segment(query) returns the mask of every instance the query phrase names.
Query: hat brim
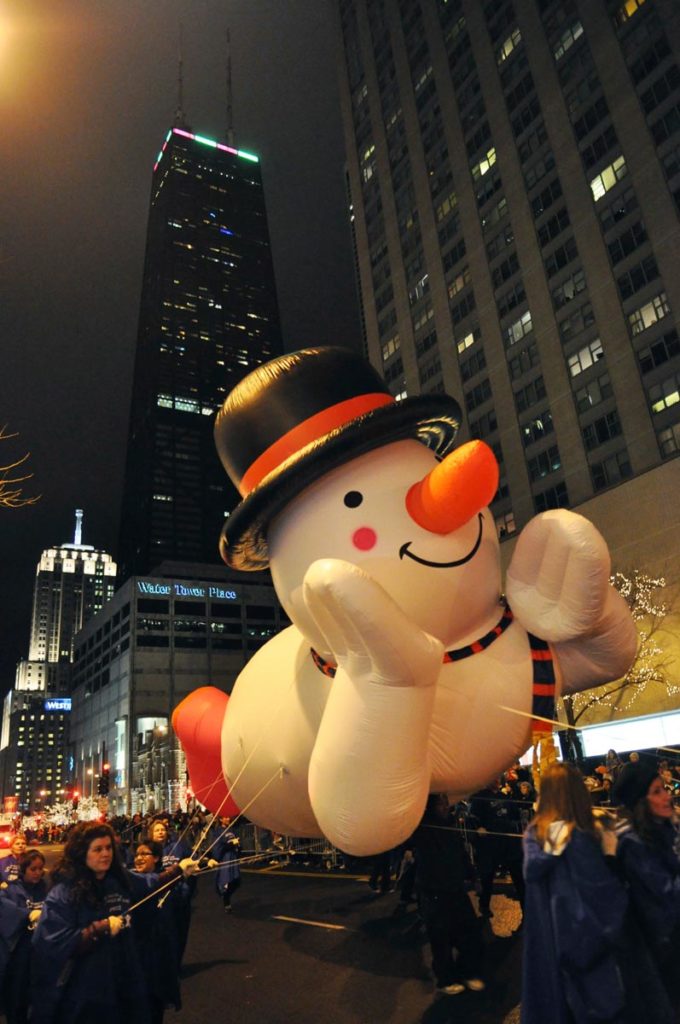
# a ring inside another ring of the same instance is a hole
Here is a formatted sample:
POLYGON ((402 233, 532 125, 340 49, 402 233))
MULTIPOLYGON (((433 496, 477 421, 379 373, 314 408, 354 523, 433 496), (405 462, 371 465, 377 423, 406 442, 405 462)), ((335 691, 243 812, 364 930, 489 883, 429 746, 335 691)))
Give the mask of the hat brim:
POLYGON ((447 454, 454 442, 461 420, 460 406, 454 398, 445 394, 431 394, 409 398, 377 409, 357 418, 310 443, 284 462, 262 480, 232 512, 225 523, 220 536, 220 554, 229 567, 244 571, 255 571, 267 568, 269 560, 266 532, 271 521, 290 501, 327 472, 348 460, 391 442, 412 438, 424 443, 440 458, 447 454))

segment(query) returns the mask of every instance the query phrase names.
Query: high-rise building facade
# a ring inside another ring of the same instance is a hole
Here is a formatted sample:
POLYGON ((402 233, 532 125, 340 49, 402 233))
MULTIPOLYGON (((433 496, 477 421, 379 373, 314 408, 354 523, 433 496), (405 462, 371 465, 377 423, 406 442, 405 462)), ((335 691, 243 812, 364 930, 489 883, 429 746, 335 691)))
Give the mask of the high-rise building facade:
POLYGON ((217 458, 212 434, 214 415, 233 386, 256 366, 281 352, 280 328, 260 166, 256 156, 193 133, 182 127, 173 127, 166 136, 153 173, 126 464, 119 547, 120 579, 147 573, 165 559, 208 563, 219 560, 217 543, 224 516, 239 501, 217 458))
POLYGON ((18 663, 14 689, 5 697, 0 745, 0 780, 4 795, 17 796, 20 810, 27 812, 55 801, 66 783, 70 770, 66 756, 72 663, 74 658, 76 633, 114 596, 116 564, 108 553, 82 543, 82 510, 76 510, 74 541, 45 549, 37 566, 28 657, 18 663))
POLYGON ((500 486, 492 506, 500 537, 510 537, 536 512, 559 506, 579 507, 628 482, 657 473, 667 495, 678 485, 680 438, 680 277, 676 271, 680 240, 680 5, 666 0, 338 0, 342 45, 341 90, 367 352, 396 395, 445 390, 460 398, 467 418, 460 435, 483 438, 494 448, 501 466, 500 486))
MULTIPOLYGON (((36 570, 28 662, 53 664, 73 661, 75 636, 85 623, 113 596, 116 574, 116 564, 109 554, 82 543, 82 510, 76 510, 76 525, 73 542, 46 549, 42 554, 36 570)), ((17 679, 17 688, 37 688, 29 685, 25 687, 17 679)))
POLYGON ((290 622, 280 606, 268 573, 240 573, 222 566, 161 563, 158 576, 130 577, 119 589, 110 603, 79 633, 75 656, 69 756, 73 768, 70 780, 83 796, 96 796, 98 779, 106 762, 111 766, 109 805, 110 813, 142 812, 186 805, 188 784, 184 756, 171 725, 172 711, 191 690, 210 684, 230 693, 236 678, 251 655, 290 622))

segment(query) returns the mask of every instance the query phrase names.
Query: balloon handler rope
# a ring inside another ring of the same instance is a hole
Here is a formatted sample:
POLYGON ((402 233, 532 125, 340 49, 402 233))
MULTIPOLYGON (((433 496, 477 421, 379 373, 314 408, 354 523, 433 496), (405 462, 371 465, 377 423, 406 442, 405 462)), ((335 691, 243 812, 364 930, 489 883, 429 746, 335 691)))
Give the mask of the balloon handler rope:
MULTIPOLYGON (((277 717, 282 706, 289 698, 289 692, 293 687, 292 679, 273 711, 267 726, 262 729, 260 734, 225 796, 200 835, 191 853, 193 859, 214 823, 228 798, 233 794, 234 790, 250 761, 263 739, 268 728, 277 717)), ((224 829, 204 852, 203 855, 207 854, 220 840, 224 835, 244 814, 244 809, 239 809, 239 813, 229 825, 224 829)), ((246 805, 250 807, 260 794, 262 790, 246 805)), ((284 770, 281 766, 277 773, 284 770)))
MULTIPOLYGON (((136 903, 132 905, 128 908, 127 913, 130 913, 150 899, 158 896, 161 892, 177 883, 184 875, 178 875, 162 886, 152 891, 136 903)), ((261 788, 244 808, 240 812, 241 816, 250 806, 268 787, 278 777, 282 777, 285 772, 284 766, 279 766, 271 777, 261 788)), ((197 872, 194 874, 199 874, 203 872, 197 872)), ((213 868, 207 870, 217 870, 213 868)))

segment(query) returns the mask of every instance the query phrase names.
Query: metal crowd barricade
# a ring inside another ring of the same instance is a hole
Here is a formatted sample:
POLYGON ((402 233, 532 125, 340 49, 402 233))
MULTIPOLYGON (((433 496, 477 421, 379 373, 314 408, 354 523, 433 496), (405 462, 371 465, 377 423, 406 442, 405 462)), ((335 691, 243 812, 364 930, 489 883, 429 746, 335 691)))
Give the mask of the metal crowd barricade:
POLYGON ((265 865, 269 859, 281 865, 317 866, 329 871, 343 867, 344 863, 343 855, 324 838, 307 838, 283 836, 250 823, 237 823, 233 830, 239 839, 241 856, 253 858, 262 855, 261 863, 265 865))

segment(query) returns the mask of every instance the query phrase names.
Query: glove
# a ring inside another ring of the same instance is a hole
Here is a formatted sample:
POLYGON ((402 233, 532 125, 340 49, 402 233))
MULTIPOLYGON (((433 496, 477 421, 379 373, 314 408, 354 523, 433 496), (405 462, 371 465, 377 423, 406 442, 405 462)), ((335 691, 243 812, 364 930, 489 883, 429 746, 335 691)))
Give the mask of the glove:
POLYGON ((207 866, 209 869, 213 869, 219 867, 219 862, 213 858, 209 858, 207 862, 207 866))
POLYGON ((179 866, 184 876, 188 878, 195 874, 199 869, 199 863, 190 857, 179 860, 179 866))
POLYGON ((30 911, 28 916, 29 924, 33 924, 37 923, 37 922, 40 917, 41 913, 41 909, 34 909, 30 911))
POLYGON ((115 937, 121 930, 124 926, 124 920, 122 916, 111 915, 108 919, 109 933, 111 937, 115 937))

